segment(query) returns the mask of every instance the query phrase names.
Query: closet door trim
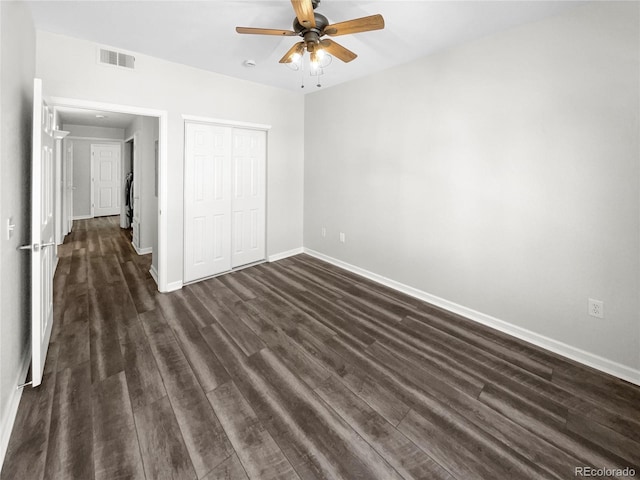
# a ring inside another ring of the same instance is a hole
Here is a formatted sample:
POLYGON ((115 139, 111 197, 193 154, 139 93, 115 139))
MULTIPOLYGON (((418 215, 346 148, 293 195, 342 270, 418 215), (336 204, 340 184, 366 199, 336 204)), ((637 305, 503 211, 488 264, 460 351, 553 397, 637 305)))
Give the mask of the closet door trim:
POLYGON ((273 127, 267 124, 262 124, 230 120, 226 120, 192 115, 181 115, 185 123, 201 123, 226 127, 231 127, 268 131, 273 127))

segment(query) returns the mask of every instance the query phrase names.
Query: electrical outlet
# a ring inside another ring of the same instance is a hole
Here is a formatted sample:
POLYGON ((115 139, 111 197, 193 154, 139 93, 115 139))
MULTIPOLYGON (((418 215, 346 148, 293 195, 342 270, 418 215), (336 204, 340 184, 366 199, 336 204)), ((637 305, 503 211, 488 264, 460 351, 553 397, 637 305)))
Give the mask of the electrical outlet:
POLYGON ((589 298, 588 305, 589 315, 598 318, 604 318, 604 306, 603 301, 593 299, 589 298))
POLYGON ((345 233, 341 232, 340 231, 339 238, 340 242, 342 243, 346 243, 346 238, 345 233))
POLYGON ((326 227, 323 226, 321 229, 321 233, 322 237, 326 237, 326 227))

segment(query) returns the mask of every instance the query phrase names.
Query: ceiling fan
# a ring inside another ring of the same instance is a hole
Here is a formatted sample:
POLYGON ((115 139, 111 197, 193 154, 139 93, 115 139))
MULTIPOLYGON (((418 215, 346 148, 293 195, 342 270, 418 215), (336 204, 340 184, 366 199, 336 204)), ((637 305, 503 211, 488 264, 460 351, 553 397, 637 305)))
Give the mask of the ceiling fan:
POLYGON ((331 24, 325 16, 314 11, 321 0, 291 0, 296 17, 293 23, 293 30, 285 30, 243 27, 236 27, 236 33, 283 36, 301 36, 304 40, 297 43, 280 59, 279 63, 290 63, 295 61, 303 55, 305 51, 309 52, 312 65, 318 63, 318 52, 324 51, 336 57, 344 62, 349 62, 358 57, 355 53, 329 39, 322 39, 325 35, 336 36, 363 32, 384 29, 384 18, 379 14, 342 22, 331 24))

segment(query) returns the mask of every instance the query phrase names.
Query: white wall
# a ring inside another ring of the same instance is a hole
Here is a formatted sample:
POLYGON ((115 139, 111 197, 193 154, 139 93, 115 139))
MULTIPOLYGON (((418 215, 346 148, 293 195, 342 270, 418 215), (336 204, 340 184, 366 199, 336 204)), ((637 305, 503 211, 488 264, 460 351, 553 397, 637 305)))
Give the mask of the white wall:
POLYGON ((137 140, 135 151, 139 158, 135 162, 140 170, 133 173, 140 176, 136 183, 140 190, 134 194, 140 198, 136 206, 134 202, 134 208, 140 207, 140 235, 138 248, 142 250, 152 249, 152 264, 157 270, 158 216, 158 200, 155 190, 156 167, 155 156, 155 142, 158 138, 159 130, 159 119, 154 117, 138 116, 126 130, 124 138, 128 139, 137 133, 137 140))
POLYGON ((267 209, 267 253, 271 255, 302 247, 302 211, 304 119, 304 98, 299 94, 240 80, 137 54, 135 72, 96 64, 96 45, 90 42, 45 32, 37 31, 37 75, 43 79, 45 90, 49 95, 136 106, 168 111, 168 209, 167 214, 168 232, 168 283, 182 281, 183 231, 183 114, 272 125, 268 138, 267 209))
POLYGON ((66 123, 62 126, 64 130, 69 132, 69 136, 74 137, 95 138, 99 138, 123 140, 124 138, 124 129, 120 128, 90 126, 84 125, 75 125, 66 123))
POLYGON ((305 247, 551 339, 566 344, 574 354, 584 349, 589 360, 626 371, 640 382, 640 275, 639 12, 638 2, 594 2, 549 19, 510 30, 384 72, 307 96, 305 124, 305 247), (587 314, 588 297, 604 300, 605 320, 587 314), (346 232, 346 244, 338 243, 339 231, 346 232), (327 238, 320 235, 322 225, 327 228, 327 238))
POLYGON ((124 129, 114 128, 84 126, 80 125, 64 124, 63 130, 71 132, 65 141, 65 145, 72 145, 73 153, 73 169, 72 173, 73 179, 73 212, 74 218, 91 217, 91 145, 98 143, 108 143, 97 139, 114 140, 124 140, 124 129))
POLYGON ((33 80, 35 69, 35 34, 30 12, 24 2, 0 2, 0 219, 2 227, 0 233, 0 466, 3 461, 21 393, 15 386, 24 381, 30 357, 29 278, 30 257, 27 253, 15 249, 22 244, 30 242, 30 218, 29 211, 31 131, 33 93, 33 80), (17 226, 12 239, 7 239, 5 225, 10 216, 17 226))

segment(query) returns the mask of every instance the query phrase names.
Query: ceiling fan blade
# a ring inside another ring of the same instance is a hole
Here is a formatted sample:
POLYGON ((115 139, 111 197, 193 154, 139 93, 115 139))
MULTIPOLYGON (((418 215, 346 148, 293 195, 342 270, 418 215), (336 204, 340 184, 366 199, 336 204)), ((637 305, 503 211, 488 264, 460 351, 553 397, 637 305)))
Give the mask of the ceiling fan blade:
POLYGON ((311 0, 291 0, 292 5, 298 20, 301 25, 306 28, 315 28, 316 26, 313 5, 311 0))
POLYGON ((301 55, 305 52, 305 42, 298 42, 280 59, 279 63, 290 63, 293 61, 295 54, 301 55))
POLYGON ((266 35, 289 36, 296 36, 297 34, 296 32, 287 30, 269 29, 258 28, 244 27, 236 27, 236 32, 242 34, 253 34, 266 35))
POLYGON ((338 23, 326 26, 323 33, 332 36, 336 36, 363 32, 375 30, 383 29, 385 25, 382 15, 378 14, 375 15, 338 23))
POLYGON ((355 59, 358 55, 339 44, 329 39, 325 39, 320 42, 322 49, 346 63, 347 63, 355 59))

